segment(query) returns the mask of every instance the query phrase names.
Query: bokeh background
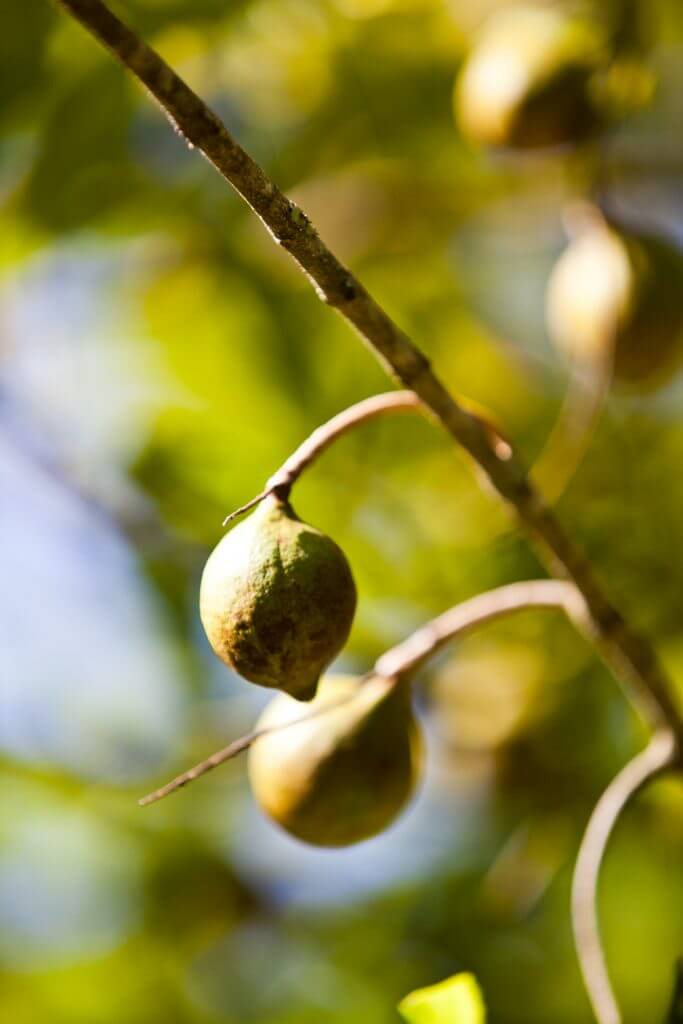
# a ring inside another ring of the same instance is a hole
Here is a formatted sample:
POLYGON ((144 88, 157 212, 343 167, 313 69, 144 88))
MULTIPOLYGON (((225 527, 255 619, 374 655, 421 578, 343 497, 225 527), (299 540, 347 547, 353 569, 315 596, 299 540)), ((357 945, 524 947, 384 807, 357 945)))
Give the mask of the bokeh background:
MULTIPOLYGON (((348 404, 389 385, 381 370, 350 330, 317 300, 251 214, 195 151, 190 152, 132 80, 77 26, 43 0, 4 6, 0 42, 0 677, 0 1017, 15 1024, 389 1024, 402 994, 461 969, 474 970, 484 987, 493 1024, 587 1024, 591 1019, 572 947, 569 918, 571 870, 582 828, 601 788, 644 740, 643 730, 607 672, 557 614, 529 613, 481 632, 441 656, 419 680, 415 696, 429 745, 427 779, 411 808, 387 834, 345 852, 316 851, 289 840, 261 817, 250 799, 241 758, 155 807, 138 809, 137 797, 248 729, 269 694, 232 676, 209 652, 196 612, 200 571, 227 512, 250 497, 312 428, 348 404)), ((545 444, 566 390, 567 368, 546 338, 542 299, 550 267, 565 243, 560 213, 581 175, 566 154, 499 158, 476 151, 459 136, 451 114, 452 79, 492 0, 131 0, 115 5, 216 108, 239 139, 307 211, 331 245, 423 347, 448 385, 491 408, 531 464, 545 444)), ((516 524, 439 430, 420 418, 398 417, 367 425, 338 443, 296 488, 297 511, 339 541, 353 564, 361 600, 350 642, 334 669, 364 672, 381 652, 434 614, 480 590, 541 572, 516 524)), ((654 393, 611 394, 582 465, 557 507, 562 520, 588 551, 610 595, 655 642, 675 679, 683 677, 683 379, 682 374, 654 393)), ((663 1021, 683 940, 683 797, 679 782, 662 781, 636 802, 620 824, 605 866, 601 905, 609 962, 629 1024, 663 1021)), ((652 101, 613 129, 602 153, 612 201, 629 216, 683 244, 683 8, 678 0, 651 0, 645 5, 658 86, 652 101)))

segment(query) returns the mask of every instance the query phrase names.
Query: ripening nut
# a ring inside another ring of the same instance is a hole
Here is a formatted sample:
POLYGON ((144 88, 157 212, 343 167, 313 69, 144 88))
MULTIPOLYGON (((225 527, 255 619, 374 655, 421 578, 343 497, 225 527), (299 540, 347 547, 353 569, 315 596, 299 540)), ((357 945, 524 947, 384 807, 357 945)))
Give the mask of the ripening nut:
POLYGON ((546 296, 546 316, 549 334, 555 345, 575 363, 591 372, 603 366, 611 369, 616 382, 649 389, 664 383, 676 369, 680 361, 683 339, 683 256, 674 246, 656 237, 618 228, 593 207, 584 207, 572 222, 573 238, 555 265, 549 280, 546 296))
POLYGON ((601 120, 592 92, 593 76, 603 60, 603 44, 596 26, 555 9, 521 7, 496 13, 487 21, 475 42, 456 80, 454 95, 455 118, 464 136, 479 145, 525 149, 547 147, 580 142, 594 133, 601 120))
POLYGON ((325 676, 314 700, 305 710, 287 695, 279 694, 266 706, 255 729, 275 729, 305 716, 307 720, 263 735, 254 742, 249 753, 248 774, 254 796, 263 811, 291 835, 312 845, 327 847, 346 846, 374 836, 388 827, 406 804, 420 775, 422 745, 418 726, 412 712, 408 687, 376 676, 366 680, 343 676, 325 676))
POLYGON ((200 591, 200 617, 214 653, 244 678, 263 686, 281 689, 301 701, 314 697, 319 677, 345 644, 350 631, 356 607, 356 588, 347 559, 336 543, 320 531, 300 520, 288 503, 272 495, 265 499, 251 516, 228 533, 211 553, 203 572, 200 591))

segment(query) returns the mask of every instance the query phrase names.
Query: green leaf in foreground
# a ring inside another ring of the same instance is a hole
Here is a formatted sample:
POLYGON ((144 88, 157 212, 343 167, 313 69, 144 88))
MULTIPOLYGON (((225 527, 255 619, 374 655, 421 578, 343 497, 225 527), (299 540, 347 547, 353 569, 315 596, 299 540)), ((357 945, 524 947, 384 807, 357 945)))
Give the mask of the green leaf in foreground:
POLYGON ((460 973, 434 985, 416 990, 408 994, 398 1005, 399 1012, 409 1024, 485 1024, 485 1008, 482 993, 473 975, 468 973, 460 973))

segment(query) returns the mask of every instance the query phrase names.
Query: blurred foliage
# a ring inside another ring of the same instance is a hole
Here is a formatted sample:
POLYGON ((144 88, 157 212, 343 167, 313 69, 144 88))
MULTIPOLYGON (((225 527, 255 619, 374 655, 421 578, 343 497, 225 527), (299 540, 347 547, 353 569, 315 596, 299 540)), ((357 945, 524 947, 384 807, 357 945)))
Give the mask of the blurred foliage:
MULTIPOLYGON (((609 676, 558 614, 531 612, 492 627, 443 654, 418 683, 418 706, 430 740, 427 782, 410 809, 387 834, 349 851, 319 852, 293 843, 265 822, 252 805, 240 759, 151 810, 140 811, 135 797, 251 727, 266 694, 230 675, 210 654, 198 621, 197 581, 226 513, 249 498, 312 428, 353 401, 389 386, 384 373, 340 319, 325 309, 254 218, 197 153, 189 151, 133 81, 83 31, 43 0, 4 5, 0 60, 0 556, 3 569, 0 626, 0 1016, 17 1024, 342 1024, 397 1021, 395 1005, 405 992, 470 969, 482 983, 491 1024, 587 1024, 591 1019, 572 947, 568 908, 571 868, 588 811, 606 782, 643 741, 642 730, 609 676)), ((454 77, 483 18, 504 0, 133 0, 115 5, 214 106, 240 140, 305 208, 330 244, 425 350, 447 385, 490 408, 530 463, 543 447, 562 402, 569 371, 544 334, 544 289, 563 245, 562 207, 597 178, 612 205, 635 225, 683 246, 683 7, 679 0, 643 1, 637 38, 648 40, 647 69, 657 84, 651 102, 615 125, 596 150, 521 156, 480 152, 461 139, 450 112, 454 77)), ((399 416, 367 425, 335 446, 295 490, 296 511, 338 540, 354 567, 361 603, 351 639, 337 668, 356 673, 427 618, 483 589, 540 572, 508 511, 481 487, 468 462, 427 420, 399 416)), ((557 508, 569 531, 586 547, 610 595, 655 642, 679 687, 683 671, 683 376, 653 394, 610 394, 583 464, 557 508)), ((683 947, 683 809, 680 782, 663 780, 627 811, 606 861, 601 906, 609 963, 629 1024, 665 1019, 674 962, 683 947)))
POLYGON ((669 1015, 666 1024, 679 1024, 683 1019, 683 961, 679 960, 676 966, 676 972, 675 989, 669 1015))

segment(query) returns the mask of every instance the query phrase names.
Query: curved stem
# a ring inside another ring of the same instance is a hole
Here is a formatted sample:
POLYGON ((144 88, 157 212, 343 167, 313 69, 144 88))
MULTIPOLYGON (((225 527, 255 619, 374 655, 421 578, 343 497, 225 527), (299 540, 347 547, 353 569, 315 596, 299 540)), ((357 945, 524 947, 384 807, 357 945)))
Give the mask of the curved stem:
POLYGON ((326 246, 305 214, 271 182, 263 170, 234 139, 217 116, 189 87, 160 56, 109 10, 102 0, 56 0, 122 62, 143 83, 169 117, 173 127, 197 148, 257 213, 277 243, 286 249, 311 281, 321 299, 333 307, 355 328, 389 373, 418 395, 443 426, 476 462, 499 495, 515 509, 553 575, 572 580, 583 594, 595 632, 600 636, 605 653, 631 699, 655 728, 668 724, 683 738, 683 721, 670 694, 668 681, 649 642, 628 626, 602 591, 584 554, 572 543, 531 483, 525 468, 509 445, 503 454, 480 419, 454 398, 432 370, 429 361, 351 273, 326 246))
POLYGON ((560 609, 583 633, 588 629, 590 621, 584 600, 575 586, 569 582, 553 580, 534 580, 509 584, 478 595, 453 607, 415 632, 405 640, 382 655, 374 665, 374 674, 389 677, 403 677, 413 672, 448 642, 482 625, 507 615, 535 608, 560 609))
MULTIPOLYGON (((434 653, 448 642, 474 629, 504 615, 532 608, 561 608, 575 624, 584 629, 587 620, 584 600, 571 583, 549 580, 535 580, 511 584, 486 592, 456 606, 419 629, 400 644, 390 649, 377 660, 373 670, 363 678, 382 677, 397 683, 411 674, 434 653)), ((140 800, 141 806, 154 803, 247 749, 263 732, 255 731, 243 736, 140 800)), ((311 711, 279 728, 286 728, 338 706, 337 702, 322 709, 311 711)), ((351 696, 343 699, 341 703, 352 700, 351 696)))
POLYGON ((269 495, 276 492, 285 500, 288 496, 291 488, 303 471, 307 468, 337 439, 361 423, 393 412, 424 411, 423 405, 413 391, 404 390, 382 393, 361 401, 347 408, 313 431, 309 436, 268 480, 263 491, 244 505, 234 511, 223 520, 224 525, 257 505, 269 495))
POLYGON ((627 804, 643 786, 676 762, 676 744, 674 736, 667 730, 655 734, 646 748, 623 768, 606 789, 592 813, 581 844, 575 869, 572 890, 572 921, 577 952, 584 981, 598 1024, 621 1024, 622 1019, 609 978, 600 936, 598 916, 598 884, 601 865, 610 836, 617 821, 627 804))

